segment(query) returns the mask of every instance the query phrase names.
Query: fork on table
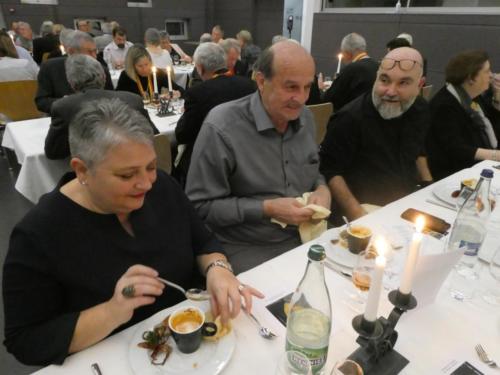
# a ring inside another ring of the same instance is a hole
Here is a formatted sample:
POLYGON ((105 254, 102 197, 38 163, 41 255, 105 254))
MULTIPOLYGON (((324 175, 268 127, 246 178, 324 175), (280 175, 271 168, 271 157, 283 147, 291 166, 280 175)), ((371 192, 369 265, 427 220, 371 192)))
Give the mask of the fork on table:
POLYGON ((488 366, 493 368, 497 368, 498 366, 495 361, 490 358, 484 349, 480 344, 475 345, 475 349, 481 361, 488 365, 488 366))

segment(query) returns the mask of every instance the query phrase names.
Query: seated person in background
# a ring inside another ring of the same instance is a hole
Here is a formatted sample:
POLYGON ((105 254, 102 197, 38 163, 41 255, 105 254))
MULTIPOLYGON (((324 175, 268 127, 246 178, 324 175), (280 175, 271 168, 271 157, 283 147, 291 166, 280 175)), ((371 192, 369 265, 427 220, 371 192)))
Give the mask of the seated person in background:
MULTIPOLYGON (((194 69, 189 80, 189 87, 191 87, 203 82, 201 78, 198 73, 197 69, 194 69)), ((200 40, 199 44, 210 42, 212 41, 211 36, 209 33, 205 33, 200 36, 200 40)))
POLYGON ((90 21, 86 20, 79 20, 77 23, 77 27, 78 31, 80 31, 86 33, 93 38, 96 36, 91 32, 91 26, 90 21))
POLYGON ((148 28, 145 33, 145 40, 146 48, 151 57, 153 65, 160 69, 166 69, 167 65, 173 67, 173 62, 169 52, 161 48, 160 41, 160 33, 157 29, 153 28, 148 28))
MULTIPOLYGON (((148 98, 152 98, 154 94, 154 87, 152 70, 153 64, 151 57, 147 50, 140 45, 133 45, 128 51, 125 62, 125 69, 121 72, 116 89, 118 91, 128 91, 140 95, 143 99, 147 95, 148 98)), ((163 70, 157 68, 157 83, 159 94, 162 88, 168 89, 168 76, 163 70)), ((183 96, 184 90, 174 82, 172 76, 172 87, 174 91, 174 97, 183 96)))
MULTIPOLYGON (((52 58, 42 63, 38 77, 38 90, 35 99, 36 106, 41 112, 50 113, 51 107, 56 100, 74 92, 67 80, 65 70, 65 61, 68 56, 64 56, 56 58, 52 58)), ((71 55, 77 53, 85 54, 96 59, 96 46, 92 37, 87 33, 79 31, 74 31, 67 35, 68 40, 66 49, 67 55, 71 55)), ((108 69, 104 67, 106 78, 105 89, 112 90, 113 87, 108 69)))
POLYGON ((0 34, 0 82, 5 82, 25 80, 37 80, 38 68, 36 64, 24 59, 19 58, 15 47, 9 34, 1 29, 0 34))
MULTIPOLYGON (((375 81, 378 67, 378 63, 367 54, 366 43, 365 39, 360 34, 352 33, 344 37, 341 43, 342 62, 348 64, 341 71, 325 94, 324 99, 325 102, 332 102, 334 111, 338 111, 345 105, 361 95, 371 90, 375 81)), ((320 89, 322 87, 320 82, 320 89)))
POLYGON ((101 27, 102 35, 101 35, 94 37, 94 41, 95 41, 98 54, 103 52, 106 46, 110 44, 113 40, 112 32, 113 30, 112 26, 110 22, 103 22, 102 24, 101 22, 101 27))
POLYGON ((224 31, 220 25, 216 25, 212 28, 211 35, 211 41, 215 43, 219 43, 224 37, 224 31))
POLYGON ((407 39, 403 38, 395 38, 391 40, 386 44, 387 52, 388 52, 394 49, 402 47, 411 47, 411 45, 409 41, 407 39))
POLYGON ((104 49, 103 58, 107 65, 109 69, 124 69, 124 64, 128 50, 133 44, 127 40, 127 34, 125 29, 121 27, 115 27, 112 32, 112 42, 107 45, 104 49))
POLYGON ((228 72, 225 74, 230 76, 235 75, 246 76, 248 71, 248 65, 240 60, 240 54, 241 50, 239 42, 233 38, 228 38, 219 42, 226 54, 228 72))
POLYGON ((253 39, 251 33, 247 30, 241 30, 236 36, 236 37, 240 44, 241 50, 241 60, 248 68, 248 72, 250 76, 254 64, 257 60, 261 53, 261 49, 257 45, 253 44, 253 39))
POLYGON ((173 174, 184 186, 185 180, 189 166, 193 147, 205 117, 212 108, 222 103, 237 99, 255 92, 256 88, 254 82, 245 77, 233 76, 226 76, 226 56, 221 46, 214 43, 204 43, 197 48, 194 54, 195 66, 203 82, 188 89, 185 93, 184 113, 178 122, 175 131, 177 143, 187 145, 173 174))
POLYGON ((308 202, 330 208, 330 194, 318 169, 319 160, 315 136, 315 126, 312 114, 304 105, 307 99, 314 74, 314 61, 308 52, 296 42, 282 41, 263 51, 256 65, 256 80, 258 91, 243 98, 222 104, 212 109, 205 119, 195 144, 187 179, 186 192, 201 216, 214 232, 222 243, 237 273, 249 269, 301 244, 297 225, 310 220, 313 212, 299 203, 296 198, 307 192, 312 192, 308 202), (271 218, 287 224, 286 228, 271 222, 271 218))
POLYGON ((492 76, 490 68, 489 56, 483 51, 476 50, 463 52, 452 58, 446 66, 446 85, 430 100, 431 118, 431 125, 427 138, 427 148, 431 172, 436 179, 441 179, 460 170, 470 167, 480 160, 500 160, 499 146, 500 134, 500 104, 498 100, 498 93, 500 89, 500 83, 497 79, 493 83, 495 95, 491 98, 482 95, 488 90, 492 76))
POLYGON ((179 45, 171 42, 169 34, 165 31, 160 31, 160 44, 162 49, 170 53, 172 61, 178 61, 176 62, 183 61, 189 63, 193 62, 190 56, 189 56, 181 49, 179 45))
POLYGON ((117 99, 103 99, 91 102, 77 114, 70 127, 71 166, 74 172, 65 174, 55 189, 42 197, 37 205, 17 224, 12 233, 3 271, 3 290, 5 314, 5 346, 21 362, 33 365, 61 364, 69 354, 83 350, 114 333, 137 323, 168 307, 183 301, 186 296, 171 288, 165 290, 157 275, 170 280, 187 289, 195 286, 193 281, 201 275, 206 276, 206 287, 212 297, 211 305, 214 316, 220 315, 224 322, 239 314, 242 296, 247 309, 251 308, 252 295, 263 297, 259 292, 248 286, 239 289, 240 283, 233 274, 219 243, 199 218, 178 184, 168 175, 156 169, 156 158, 151 127, 144 117, 117 99))
POLYGON ((51 113, 51 124, 45 142, 45 154, 50 159, 63 159, 70 156, 68 136, 69 127, 71 122, 74 117, 84 105, 90 101, 106 98, 118 98, 131 108, 140 112, 143 116, 147 118, 155 134, 159 132, 150 120, 148 112, 144 108, 142 98, 137 95, 127 92, 120 91, 104 90, 105 76, 102 66, 98 61, 88 56, 80 54, 75 54, 70 56, 66 59, 65 68, 67 79, 75 94, 69 95, 56 101, 52 106, 51 113))
POLYGON ((338 207, 334 207, 332 211, 337 219, 344 215, 351 220, 356 219, 366 214, 364 203, 381 206, 398 199, 414 191, 418 181, 432 181, 424 155, 424 141, 429 122, 428 104, 418 94, 423 84, 422 73, 422 58, 419 52, 412 48, 402 47, 389 52, 382 60, 372 92, 368 92, 354 100, 332 116, 328 125, 326 136, 320 148, 321 165, 320 170, 328 182, 332 195, 338 207))
POLYGON ((59 40, 58 36, 54 34, 53 30, 54 24, 50 21, 44 21, 41 26, 40 31, 41 37, 33 39, 33 57, 37 64, 41 65, 44 53, 50 54, 50 53, 59 49, 59 40))
POLYGON ((33 50, 33 32, 31 27, 29 23, 20 21, 17 25, 17 34, 15 38, 15 44, 25 49, 30 52, 34 51, 33 50))

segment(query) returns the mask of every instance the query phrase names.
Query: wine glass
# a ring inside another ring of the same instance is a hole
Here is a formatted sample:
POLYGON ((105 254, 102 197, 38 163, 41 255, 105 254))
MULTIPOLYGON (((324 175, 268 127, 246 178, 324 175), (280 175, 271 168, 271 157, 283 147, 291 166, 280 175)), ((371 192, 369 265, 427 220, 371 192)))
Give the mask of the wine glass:
POLYGON ((150 104, 151 100, 151 99, 148 92, 144 92, 142 96, 143 102, 143 103, 145 106, 149 104, 150 104))
POLYGON ((377 255, 375 251, 368 246, 367 250, 360 252, 357 257, 356 264, 352 272, 352 280, 356 289, 356 293, 351 293, 350 296, 351 300, 356 303, 355 309, 356 311, 360 310, 362 305, 366 302, 366 292, 369 290, 371 281, 372 273, 375 267, 375 259, 377 255))
POLYGON ((287 351, 280 356, 276 370, 276 375, 312 375, 312 371, 310 362, 308 358, 302 353, 298 351, 291 350, 287 351))
POLYGON ((496 306, 500 306, 500 246, 495 252, 490 262, 489 269, 490 274, 495 280, 493 287, 490 287, 483 296, 483 299, 488 303, 496 306))

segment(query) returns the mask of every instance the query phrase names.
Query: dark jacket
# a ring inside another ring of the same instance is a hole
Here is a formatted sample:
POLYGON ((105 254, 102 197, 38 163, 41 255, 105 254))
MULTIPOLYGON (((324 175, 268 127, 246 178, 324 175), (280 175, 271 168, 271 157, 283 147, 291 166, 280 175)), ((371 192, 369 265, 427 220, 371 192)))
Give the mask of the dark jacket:
POLYGON ((209 111, 216 106, 223 103, 243 97, 252 93, 256 90, 255 83, 248 78, 237 76, 230 76, 220 75, 215 78, 205 81, 188 89, 185 94, 185 112, 179 120, 175 129, 176 138, 178 143, 188 145, 174 174, 177 178, 179 172, 186 177, 193 147, 204 120, 209 111))
POLYGON ((146 117, 150 123, 155 134, 159 132, 151 121, 147 111, 144 108, 142 99, 137 95, 126 92, 116 92, 108 90, 96 89, 90 89, 85 91, 67 96, 58 100, 52 105, 51 116, 51 122, 48 134, 45 140, 45 153, 48 159, 63 159, 70 156, 70 152, 68 138, 69 125, 74 117, 84 105, 90 101, 105 98, 117 98, 128 104, 128 106, 138 111, 146 117))
MULTIPOLYGON (((431 124, 426 141, 429 167, 435 180, 441 179, 458 171, 472 166, 477 162, 474 158, 477 148, 490 148, 489 144, 485 144, 481 135, 481 129, 476 125, 456 98, 449 92, 445 86, 430 100, 431 124)), ((474 100, 480 105, 492 125, 496 136, 500 144, 500 112, 493 108, 490 101, 480 96, 474 100)))
POLYGON ((59 40, 57 36, 53 34, 49 34, 47 35, 33 40, 33 58, 39 66, 42 62, 43 54, 48 53, 59 50, 59 44, 60 46, 59 40))
POLYGON ((338 111, 345 105, 366 92, 371 91, 376 78, 378 67, 378 63, 374 60, 370 58, 365 58, 349 64, 343 68, 338 76, 333 82, 332 86, 326 91, 324 98, 324 102, 332 102, 334 111, 338 111))
MULTIPOLYGON (((58 99, 74 93, 68 82, 66 77, 65 66, 66 56, 56 58, 52 58, 42 63, 38 76, 38 90, 35 99, 36 106, 41 112, 50 113, 52 104, 58 99)), ((107 67, 103 66, 104 71, 106 75, 106 80, 105 89, 109 90, 113 90, 113 87, 109 71, 107 67)))

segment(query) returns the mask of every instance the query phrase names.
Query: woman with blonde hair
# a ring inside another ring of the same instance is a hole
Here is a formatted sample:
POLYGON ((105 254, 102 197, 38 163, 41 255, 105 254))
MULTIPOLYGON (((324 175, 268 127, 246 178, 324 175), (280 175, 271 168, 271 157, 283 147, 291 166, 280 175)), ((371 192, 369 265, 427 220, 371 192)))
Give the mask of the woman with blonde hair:
POLYGON ((19 57, 14 44, 9 34, 4 31, 0 31, 0 82, 6 82, 24 80, 37 80, 38 66, 28 60, 20 58, 19 57))

